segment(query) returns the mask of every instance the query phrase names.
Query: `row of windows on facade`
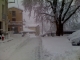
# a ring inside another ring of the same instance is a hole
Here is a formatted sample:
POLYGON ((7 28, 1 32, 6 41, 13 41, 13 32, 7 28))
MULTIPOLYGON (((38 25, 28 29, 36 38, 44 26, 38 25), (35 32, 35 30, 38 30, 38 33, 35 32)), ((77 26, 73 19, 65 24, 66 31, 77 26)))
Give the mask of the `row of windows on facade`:
MULTIPOLYGON (((12 11, 12 17, 15 17, 16 16, 16 12, 14 11, 12 11)), ((4 6, 4 5, 2 5, 2 15, 4 15, 4 9, 5 11, 4 6)), ((12 21, 16 21, 16 18, 12 18, 12 21)))
MULTIPOLYGON (((16 16, 16 12, 14 11, 12 11, 12 17, 15 17, 16 16)), ((16 21, 16 18, 12 18, 12 21, 16 21)))

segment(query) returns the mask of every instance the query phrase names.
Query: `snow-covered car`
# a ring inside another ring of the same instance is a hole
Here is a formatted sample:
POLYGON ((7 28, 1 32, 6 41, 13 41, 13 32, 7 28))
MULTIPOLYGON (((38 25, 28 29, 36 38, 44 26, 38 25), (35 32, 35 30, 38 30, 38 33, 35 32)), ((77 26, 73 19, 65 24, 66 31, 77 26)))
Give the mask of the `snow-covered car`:
POLYGON ((69 35, 67 38, 70 40, 80 34, 80 30, 77 30, 77 31, 69 35))
POLYGON ((73 33, 69 36, 68 37, 69 40, 71 41, 72 45, 80 45, 80 30, 77 31, 73 33))
POLYGON ((74 45, 80 45, 80 37, 76 37, 70 40, 73 46, 74 45))

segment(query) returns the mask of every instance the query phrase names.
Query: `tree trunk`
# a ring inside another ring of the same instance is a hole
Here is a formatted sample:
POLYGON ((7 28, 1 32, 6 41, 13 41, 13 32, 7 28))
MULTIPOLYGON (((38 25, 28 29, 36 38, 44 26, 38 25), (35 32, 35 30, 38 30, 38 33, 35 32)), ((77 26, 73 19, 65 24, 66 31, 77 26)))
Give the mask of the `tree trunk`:
POLYGON ((55 27, 57 27, 56 34, 56 36, 58 36, 62 35, 63 37, 63 25, 64 24, 60 23, 55 27))
POLYGON ((63 37, 63 25, 62 23, 60 29, 61 27, 61 33, 60 33, 63 37))
POLYGON ((59 25, 55 26, 57 27, 56 30, 56 36, 60 36, 60 30, 59 25))

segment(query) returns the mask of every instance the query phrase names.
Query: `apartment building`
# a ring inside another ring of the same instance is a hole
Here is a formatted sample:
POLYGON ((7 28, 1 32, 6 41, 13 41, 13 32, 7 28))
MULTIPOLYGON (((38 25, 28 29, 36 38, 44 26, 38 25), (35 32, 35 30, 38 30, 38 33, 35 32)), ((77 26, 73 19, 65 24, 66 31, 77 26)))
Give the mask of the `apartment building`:
POLYGON ((20 33, 20 31, 23 31, 23 10, 20 9, 15 7, 12 7, 8 9, 8 17, 9 21, 8 30, 10 31, 14 31, 14 33, 20 33))
POLYGON ((4 32, 8 32, 8 12, 7 14, 8 10, 8 0, 0 0, 0 35, 4 32))

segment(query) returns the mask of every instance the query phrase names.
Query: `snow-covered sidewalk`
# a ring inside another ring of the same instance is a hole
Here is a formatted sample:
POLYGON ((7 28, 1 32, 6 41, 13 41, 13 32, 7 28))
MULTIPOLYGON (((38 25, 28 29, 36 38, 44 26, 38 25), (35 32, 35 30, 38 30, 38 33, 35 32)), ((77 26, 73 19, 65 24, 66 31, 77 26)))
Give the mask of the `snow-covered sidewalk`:
MULTIPOLYGON (((67 39, 67 36, 61 36, 61 37, 57 37, 57 36, 56 37, 42 37, 42 46, 43 46, 43 50, 44 50, 44 60, 70 60, 70 57, 71 59, 74 59, 74 58, 71 57, 76 57, 76 55, 74 51, 77 49, 80 48, 79 46, 72 46, 70 41, 67 39), (74 56, 70 54, 74 53, 74 56), (67 55, 70 55, 67 57, 67 55), (64 57, 61 57, 64 56, 64 57), (62 59, 63 58, 63 59, 62 59)), ((78 52, 80 53, 79 51, 78 52)), ((76 59, 76 58, 75 59, 76 59)))
POLYGON ((11 41, 10 41, 3 43, 0 44, 0 60, 6 60, 11 54, 12 52, 13 54, 13 50, 14 52, 18 45, 20 45, 23 41, 27 40, 25 41, 28 41, 28 37, 24 38, 23 38, 19 36, 15 37, 13 36, 14 39, 11 41))
POLYGON ((1 38, 0 40, 0 44, 3 43, 5 43, 13 40, 13 38, 11 37, 7 39, 3 39, 5 40, 3 42, 1 38))

